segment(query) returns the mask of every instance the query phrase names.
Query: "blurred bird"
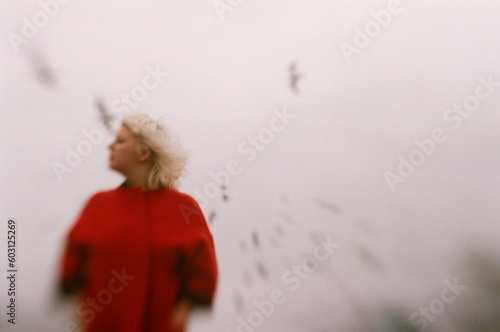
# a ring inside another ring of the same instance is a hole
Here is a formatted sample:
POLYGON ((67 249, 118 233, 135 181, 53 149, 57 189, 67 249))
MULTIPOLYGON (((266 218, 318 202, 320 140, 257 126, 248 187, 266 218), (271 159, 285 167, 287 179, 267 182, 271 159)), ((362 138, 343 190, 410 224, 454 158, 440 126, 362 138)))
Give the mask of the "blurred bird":
POLYGON ((276 224, 276 231, 282 238, 285 234, 284 228, 280 225, 280 224, 276 224))
POLYGON ((95 104, 99 112, 101 122, 103 123, 103 126, 111 132, 112 130, 112 122, 114 119, 105 105, 103 99, 100 97, 96 97, 95 102, 95 104))
POLYGON ((312 230, 312 231, 309 232, 309 237, 313 244, 319 245, 323 239, 324 238, 322 233, 317 231, 312 230))
POLYGON ((255 247, 258 248, 259 248, 259 239, 258 234, 254 229, 252 232, 252 241, 255 247))
POLYGON ((268 279, 269 274, 268 270, 265 265, 261 262, 256 262, 256 270, 259 275, 264 279, 268 279))
POLYGON ((371 250, 361 245, 358 245, 356 249, 358 257, 367 264, 379 270, 382 270, 383 268, 381 261, 376 257, 375 256, 371 250))
POLYGON ((235 291, 233 294, 233 302, 236 308, 240 313, 243 311, 244 307, 244 301, 243 297, 239 291, 235 291))
POLYGON ((209 215, 208 218, 209 223, 212 224, 213 224, 214 221, 216 217, 216 212, 213 210, 212 210, 209 215))
POLYGON ((43 85, 53 87, 57 85, 57 81, 56 76, 53 70, 46 59, 42 54, 41 51, 33 50, 27 53, 29 61, 34 71, 36 79, 43 85))
POLYGON ((227 187, 225 185, 221 185, 220 187, 222 191, 222 197, 223 201, 228 201, 229 199, 229 197, 226 192, 227 187))
POLYGON ((314 203, 318 206, 331 212, 335 214, 340 214, 340 211, 337 206, 330 202, 325 201, 316 198, 315 200, 314 198, 314 203))
POLYGON ((283 213, 281 215, 282 219, 284 219, 287 223, 291 224, 295 224, 295 223, 291 217, 290 216, 290 215, 283 213))
POLYGON ((289 66, 289 71, 290 87, 293 93, 297 94, 298 92, 298 82, 303 76, 303 75, 297 72, 297 62, 292 62, 289 66))

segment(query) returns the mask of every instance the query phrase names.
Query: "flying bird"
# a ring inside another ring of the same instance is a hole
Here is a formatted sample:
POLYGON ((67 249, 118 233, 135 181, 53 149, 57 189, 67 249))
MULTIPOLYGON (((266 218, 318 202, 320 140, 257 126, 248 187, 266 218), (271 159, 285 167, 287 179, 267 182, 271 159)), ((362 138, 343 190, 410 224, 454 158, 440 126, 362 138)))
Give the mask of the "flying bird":
POLYGON ((233 294, 233 302, 238 311, 239 312, 241 313, 243 311, 244 307, 244 301, 243 297, 239 291, 235 291, 233 294))
POLYGON ((227 201, 226 202, 229 200, 229 196, 228 196, 226 191, 227 187, 225 185, 221 185, 220 187, 222 191, 222 197, 223 201, 227 201))
POLYGON ((314 201, 317 206, 321 208, 325 209, 335 214, 340 214, 340 209, 334 204, 330 202, 324 201, 320 199, 316 198, 314 201))
POLYGON ((252 241, 255 247, 258 248, 259 248, 259 240, 258 233, 254 230, 252 233, 252 241))
POLYGON ((216 217, 216 212, 213 210, 212 210, 209 215, 208 218, 209 223, 212 224, 213 224, 214 221, 216 217))
POLYGON ((382 264, 379 259, 375 256, 371 250, 363 246, 358 246, 356 249, 358 257, 362 260, 367 264, 379 270, 383 269, 382 264))
POLYGON ((322 239, 323 239, 323 234, 320 232, 312 230, 312 231, 309 232, 309 236, 311 241, 315 244, 320 244, 322 239))
POLYGON ((33 68, 35 75, 36 79, 43 85, 53 87, 57 85, 57 81, 56 76, 53 70, 46 59, 40 51, 33 50, 28 53, 28 58, 33 68))
POLYGON ((286 236, 285 235, 285 232, 283 227, 279 224, 276 224, 276 232, 282 237, 286 236))
POLYGON ((298 82, 303 76, 302 74, 298 73, 297 68, 297 62, 294 62, 289 65, 289 71, 290 87, 293 93, 297 94, 298 92, 298 82))
POLYGON ((258 274, 264 279, 268 279, 269 273, 268 269, 267 268, 263 263, 259 261, 260 262, 256 262, 256 266, 255 267, 258 274))
POLYGON ((283 213, 281 215, 282 219, 284 219, 287 223, 291 224, 295 224, 294 220, 292 219, 290 215, 283 213))
POLYGON ((99 112, 101 122, 103 123, 104 127, 110 131, 112 131, 112 122, 114 119, 105 105, 103 99, 100 97, 96 97, 95 102, 95 104, 99 112))

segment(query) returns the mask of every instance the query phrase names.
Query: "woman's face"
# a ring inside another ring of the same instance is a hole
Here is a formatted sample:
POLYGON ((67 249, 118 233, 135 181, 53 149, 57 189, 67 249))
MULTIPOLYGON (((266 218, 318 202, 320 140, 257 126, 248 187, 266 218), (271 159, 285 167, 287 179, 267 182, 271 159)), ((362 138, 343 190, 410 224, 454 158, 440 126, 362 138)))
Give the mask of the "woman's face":
POLYGON ((110 153, 109 166, 113 169, 123 173, 132 168, 139 162, 139 154, 136 148, 136 141, 134 137, 133 133, 127 126, 122 126, 120 130, 117 133, 116 140, 109 145, 110 153))

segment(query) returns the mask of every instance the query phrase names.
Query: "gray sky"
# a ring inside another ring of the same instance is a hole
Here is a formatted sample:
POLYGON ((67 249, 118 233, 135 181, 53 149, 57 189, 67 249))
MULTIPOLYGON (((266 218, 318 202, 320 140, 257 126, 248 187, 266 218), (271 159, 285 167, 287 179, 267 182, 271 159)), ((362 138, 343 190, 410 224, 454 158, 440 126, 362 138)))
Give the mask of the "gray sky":
POLYGON ((37 1, 3 1, 0 50, 2 60, 1 118, 1 201, 2 221, 13 218, 19 223, 19 322, 25 332, 37 326, 52 332, 68 319, 65 314, 49 312, 51 286, 63 237, 88 196, 99 190, 115 187, 123 179, 107 169, 107 146, 113 137, 108 133, 59 181, 52 164, 65 162, 69 149, 76 149, 86 138, 82 131, 101 130, 94 98, 102 97, 106 105, 125 105, 120 95, 132 93, 152 69, 169 73, 130 111, 141 110, 165 122, 191 153, 187 176, 182 180, 182 191, 193 194, 213 181, 208 173, 222 171, 232 159, 242 171, 230 179, 227 203, 220 192, 203 207, 206 215, 216 211, 213 229, 221 271, 218 296, 212 317, 194 316, 191 331, 235 331, 238 317, 245 319, 256 308, 251 302, 268 299, 272 290, 285 290, 286 300, 261 324, 259 331, 323 331, 327 328, 356 325, 356 311, 348 299, 357 298, 366 309, 384 303, 404 303, 410 313, 429 300, 444 279, 456 277, 452 268, 467 245, 494 245, 500 234, 498 223, 500 85, 499 4, 489 1, 368 1, 234 1, 230 11, 218 12, 212 1, 122 1, 118 2, 76 1, 58 5, 58 11, 29 38, 15 47, 9 38, 26 38, 22 28, 43 10, 37 1), (324 238, 329 235, 341 245, 336 254, 320 265, 293 293, 280 277, 311 254, 315 247, 313 236, 324 238), (249 162, 249 136, 261 136, 277 113, 292 114, 288 122, 249 162), (411 153, 419 164, 407 178, 398 172, 402 158, 409 161, 411 153), (297 94, 290 89, 289 66, 295 62, 299 77, 297 94), (427 155, 414 142, 429 142, 437 129, 439 140, 427 155), (263 244, 259 250, 252 250, 251 233, 256 230, 263 244), (261 261, 269 271, 268 279, 260 278, 254 266, 261 261), (387 172, 399 177, 401 182, 388 183, 387 172), (234 304, 239 295, 245 306, 239 312, 234 304), (465 104, 473 111, 454 111, 465 104))

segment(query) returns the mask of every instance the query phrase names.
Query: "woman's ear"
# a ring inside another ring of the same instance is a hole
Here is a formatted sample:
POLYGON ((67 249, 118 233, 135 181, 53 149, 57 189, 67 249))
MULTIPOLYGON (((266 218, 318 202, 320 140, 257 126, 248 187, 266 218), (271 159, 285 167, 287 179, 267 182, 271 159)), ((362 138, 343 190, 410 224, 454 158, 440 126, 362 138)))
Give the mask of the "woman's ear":
POLYGON ((141 150, 139 154, 139 161, 143 162, 144 161, 148 160, 152 153, 151 149, 147 147, 142 149, 141 150))

